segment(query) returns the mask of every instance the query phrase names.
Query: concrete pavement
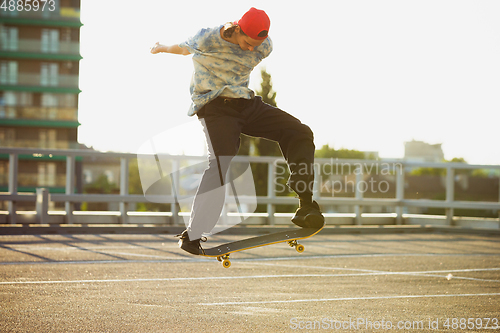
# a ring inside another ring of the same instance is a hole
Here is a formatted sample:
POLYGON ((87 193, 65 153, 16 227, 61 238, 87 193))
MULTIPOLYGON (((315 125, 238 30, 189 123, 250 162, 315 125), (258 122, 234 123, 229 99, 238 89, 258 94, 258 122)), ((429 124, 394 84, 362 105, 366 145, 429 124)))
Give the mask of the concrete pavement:
MULTIPOLYGON (((172 235, 23 235, 0 236, 0 331, 5 332, 317 332, 345 330, 365 332, 396 330, 403 332, 485 332, 484 328, 500 328, 500 236, 434 233, 430 234, 321 234, 302 241, 306 250, 301 255, 284 243, 232 254, 232 266, 226 269, 214 259, 194 257, 180 251, 172 235)), ((241 235, 218 235, 209 240, 205 247, 245 237, 241 235)))

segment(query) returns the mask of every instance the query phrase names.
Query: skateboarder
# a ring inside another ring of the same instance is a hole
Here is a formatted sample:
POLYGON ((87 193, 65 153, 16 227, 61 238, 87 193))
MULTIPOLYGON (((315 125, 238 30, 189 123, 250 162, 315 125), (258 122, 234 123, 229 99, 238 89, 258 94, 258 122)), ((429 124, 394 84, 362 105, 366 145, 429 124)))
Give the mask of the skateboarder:
POLYGON ((277 142, 290 169, 289 187, 296 192, 299 198, 299 207, 291 221, 301 227, 319 227, 323 225, 324 218, 317 203, 312 200, 313 169, 315 146, 313 142, 313 134, 310 128, 286 112, 265 103, 248 88, 250 73, 272 50, 272 43, 269 37, 270 19, 264 11, 252 7, 236 22, 231 22, 213 28, 201 29, 197 34, 181 44, 168 46, 157 43, 151 48, 151 53, 156 54, 161 52, 184 55, 193 54, 194 72, 190 89, 192 97, 192 103, 187 115, 192 116, 196 114, 201 121, 208 145, 209 164, 203 175, 193 203, 192 211, 188 227, 180 236, 179 246, 188 253, 199 254, 203 250, 199 244, 203 233, 209 233, 216 224, 224 205, 226 173, 231 160, 238 152, 241 134, 269 139, 277 142))

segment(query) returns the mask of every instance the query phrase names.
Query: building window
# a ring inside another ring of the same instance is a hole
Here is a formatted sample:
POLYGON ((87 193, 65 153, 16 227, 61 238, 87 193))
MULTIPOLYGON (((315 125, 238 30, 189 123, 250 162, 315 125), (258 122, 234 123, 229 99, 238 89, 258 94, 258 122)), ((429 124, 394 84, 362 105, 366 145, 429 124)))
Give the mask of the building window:
POLYGON ((72 108, 76 107, 76 95, 72 94, 62 94, 61 96, 60 94, 59 106, 61 107, 68 108, 72 108))
POLYGON ((0 118, 16 118, 16 110, 15 106, 17 105, 17 98, 15 93, 11 91, 5 91, 1 97, 2 93, 0 93, 0 118))
POLYGON ((72 33, 71 28, 62 28, 61 33, 61 41, 66 42, 71 42, 71 35, 72 33))
POLYGON ((57 53, 59 50, 59 30, 55 29, 42 29, 41 34, 41 51, 45 53, 57 53))
POLYGON ((1 46, 2 50, 9 51, 14 51, 18 50, 18 28, 16 27, 12 27, 0 26, 0 34, 1 46))
POLYGON ((41 97, 41 107, 42 105, 41 113, 41 117, 47 119, 57 119, 57 112, 58 100, 57 95, 49 93, 43 93, 41 97))
POLYGON ((0 64, 0 83, 3 84, 17 84, 18 72, 18 65, 16 61, 1 61, 0 64))
POLYGON ((58 103, 58 100, 55 94, 47 93, 42 93, 41 98, 41 106, 44 107, 57 107, 58 103))
POLYGON ((5 105, 8 106, 16 106, 17 104, 17 97, 15 93, 11 91, 7 91, 5 92, 4 93, 5 105))
POLYGON ((5 147, 12 147, 14 146, 15 136, 15 130, 11 128, 0 128, 0 146, 5 147))
POLYGON ((40 129, 39 132, 39 147, 42 148, 56 148, 56 130, 54 129, 47 129, 49 130, 44 129, 40 129))
MULTIPOLYGON (((0 161, 0 185, 7 185, 8 183, 8 166, 7 162, 0 161)), ((0 141, 1 143, 1 138, 0 141)))
POLYGON ((105 177, 106 176, 108 183, 113 183, 114 181, 114 175, 113 171, 109 170, 106 170, 104 173, 105 177))
POLYGON ((33 104, 33 94, 28 92, 20 92, 19 95, 19 105, 22 106, 32 106, 33 104))
POLYGON ((41 69, 40 84, 43 86, 57 86, 58 84, 58 64, 56 63, 41 63, 41 69))
POLYGON ((84 184, 88 184, 92 183, 93 178, 92 176, 92 172, 89 170, 83 170, 84 184))
POLYGON ((55 186, 56 184, 56 164, 54 163, 39 163, 38 166, 38 186, 55 186))

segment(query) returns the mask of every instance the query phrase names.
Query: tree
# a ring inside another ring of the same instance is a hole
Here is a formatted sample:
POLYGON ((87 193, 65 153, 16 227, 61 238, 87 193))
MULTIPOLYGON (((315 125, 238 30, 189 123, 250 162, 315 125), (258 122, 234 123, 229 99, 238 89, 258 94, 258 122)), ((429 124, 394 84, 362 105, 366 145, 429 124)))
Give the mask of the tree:
MULTIPOLYGON (((315 155, 316 158, 321 158, 344 159, 352 159, 356 160, 365 158, 365 153, 360 151, 344 149, 344 148, 337 150, 333 148, 326 144, 321 147, 320 149, 316 150, 315 155)), ((352 172, 352 168, 348 165, 342 164, 339 169, 335 166, 331 164, 321 167, 321 175, 323 176, 326 174, 333 174, 339 170, 343 174, 347 174, 352 172), (333 171, 335 167, 335 171, 333 171)))
POLYGON ((271 105, 276 107, 277 105, 276 101, 275 100, 277 94, 273 89, 271 75, 267 73, 266 69, 261 69, 261 78, 262 76, 261 90, 257 91, 257 95, 261 96, 264 102, 271 105))
MULTIPOLYGON (((84 188, 84 193, 89 194, 89 193, 96 194, 109 194, 118 193, 119 189, 116 183, 110 182, 105 174, 101 174, 93 183, 87 184, 84 188)), ((84 211, 108 211, 108 203, 90 202, 83 202, 80 209, 84 211)))
POLYGON ((410 175, 415 176, 442 176, 446 175, 446 169, 442 168, 441 168, 419 167, 421 168, 419 168, 415 169, 410 172, 410 175))
MULTIPOLYGON (((241 135, 241 140, 240 149, 237 155, 266 156, 281 156, 281 151, 277 143, 263 138, 259 138, 249 137, 245 135, 241 135)), ((261 89, 256 91, 256 94, 262 97, 262 101, 277 108, 277 104, 275 100, 277 93, 273 89, 271 75, 263 68, 261 71, 261 79, 262 77, 261 89)))
MULTIPOLYGON (((444 168, 436 168, 426 167, 423 167, 412 170, 409 175, 418 176, 445 176, 447 172, 448 171, 444 168)), ((472 171, 473 170, 461 169, 463 170, 457 169, 455 169, 455 174, 470 175, 472 171)), ((460 157, 461 158, 454 158, 449 161, 444 160, 444 162, 461 163, 467 164, 465 163, 467 163, 465 159, 460 157)))
MULTIPOLYGON (((261 69, 261 78, 262 76, 261 90, 256 91, 257 95, 261 96, 263 101, 264 102, 277 108, 276 97, 277 93, 273 89, 271 75, 267 73, 266 69, 261 69)), ((259 156, 282 156, 281 151, 277 143, 266 139, 260 138, 255 139, 256 153, 259 156)))
POLYGON ((89 184, 84 187, 84 193, 96 193, 109 194, 114 193, 118 191, 118 186, 113 182, 109 182, 108 178, 105 174, 101 174, 95 181, 89 184))
POLYGON ((364 159, 365 157, 365 153, 360 151, 354 150, 350 150, 342 148, 343 149, 337 150, 335 149, 330 147, 327 144, 322 146, 319 150, 316 150, 315 155, 316 158, 328 158, 351 159, 364 159))

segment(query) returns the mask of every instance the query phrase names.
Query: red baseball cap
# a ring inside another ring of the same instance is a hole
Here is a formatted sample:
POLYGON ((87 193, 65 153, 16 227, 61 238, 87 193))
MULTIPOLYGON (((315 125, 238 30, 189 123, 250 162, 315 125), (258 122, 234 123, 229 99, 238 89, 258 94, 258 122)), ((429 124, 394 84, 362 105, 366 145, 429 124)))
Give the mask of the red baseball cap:
POLYGON ((253 7, 247 11, 237 23, 245 34, 251 38, 257 40, 262 40, 267 38, 270 25, 270 20, 265 11, 257 9, 253 7))

